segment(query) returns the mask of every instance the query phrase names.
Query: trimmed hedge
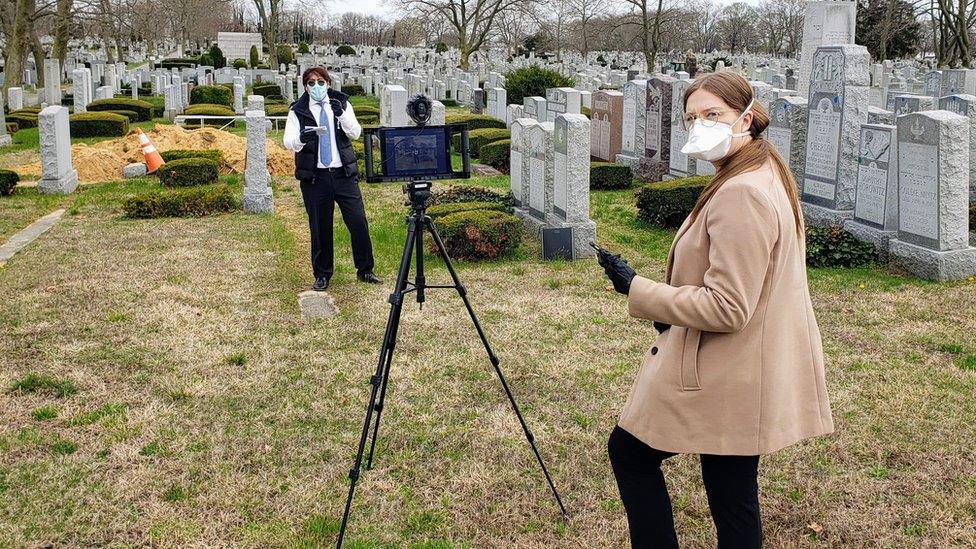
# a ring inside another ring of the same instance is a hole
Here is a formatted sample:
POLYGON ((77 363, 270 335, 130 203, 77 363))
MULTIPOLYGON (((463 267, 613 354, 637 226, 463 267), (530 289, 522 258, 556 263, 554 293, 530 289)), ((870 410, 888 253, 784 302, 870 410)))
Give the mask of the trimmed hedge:
POLYGON ((225 116, 234 116, 235 114, 233 109, 222 105, 214 104, 198 104, 189 106, 183 111, 187 115, 202 115, 225 116))
POLYGON ((588 118, 591 118, 591 109, 587 107, 581 106, 580 113, 588 118))
POLYGON ((364 115, 373 115, 379 117, 380 115, 380 109, 371 105, 357 105, 353 107, 357 117, 364 115))
MULTIPOLYGON (((448 253, 451 257, 466 260, 493 259, 503 255, 517 248, 523 240, 524 228, 521 220, 506 212, 486 209, 476 209, 446 215, 439 219, 438 227, 448 253)), ((429 245, 432 253, 439 253, 431 241, 429 245)))
POLYGON ((460 212, 476 210, 487 210, 500 211, 510 213, 504 205, 497 202, 475 201, 470 202, 463 202, 440 204, 431 206, 427 209, 427 213, 432 219, 436 220, 445 216, 460 212))
POLYGON ((71 137, 75 138, 94 137, 103 137, 124 136, 129 132, 129 117, 109 112, 86 112, 69 115, 69 125, 71 137))
POLYGON ((181 187, 205 185, 217 182, 219 165, 216 161, 206 158, 195 157, 197 158, 184 158, 165 163, 155 172, 162 184, 168 187, 181 187))
MULTIPOLYGON (((480 148, 489 143, 505 139, 510 139, 510 130, 502 128, 483 128, 475 130, 469 130, 469 152, 472 157, 478 158, 480 155, 480 148)), ((461 136, 459 134, 452 137, 452 146, 455 151, 460 150, 460 140, 461 136)))
POLYGON ((511 139, 503 139, 482 145, 479 151, 479 159, 481 163, 492 167, 504 173, 509 173, 510 169, 511 139))
POLYGON ((231 211, 239 208, 239 204, 228 185, 224 185, 161 190, 155 189, 127 198, 123 203, 123 209, 127 217, 134 218, 185 217, 196 217, 231 211))
POLYGON ((545 90, 551 88, 574 86, 573 80, 554 70, 546 69, 538 65, 533 65, 516 69, 505 74, 507 95, 506 95, 508 103, 522 105, 524 97, 535 96, 545 97, 545 90))
POLYGON ((198 65, 198 59, 188 58, 169 58, 161 61, 159 66, 164 69, 179 68, 192 68, 198 65))
POLYGON ((276 104, 268 105, 266 104, 265 110, 267 116, 287 116, 289 111, 289 106, 282 104, 276 104))
POLYGON ((354 84, 342 84, 342 92, 350 96, 366 96, 365 91, 362 85, 354 84))
POLYGON ((484 187, 469 185, 454 185, 442 190, 434 190, 430 203, 432 205, 465 202, 491 202, 498 203, 506 207, 510 212, 514 205, 514 197, 509 189, 504 195, 484 187))
POLYGON ((101 111, 104 112, 108 112, 114 114, 118 114, 124 116, 131 122, 137 122, 139 117, 138 113, 134 111, 128 110, 113 110, 111 111, 101 111))
POLYGON ((219 163, 223 163, 223 152, 219 149, 195 150, 179 149, 172 149, 172 150, 160 152, 162 159, 167 162, 189 158, 206 158, 219 163))
POLYGON ((253 85, 253 95, 260 95, 265 97, 272 96, 281 96, 281 88, 276 84, 271 84, 264 83, 260 84, 253 85))
POLYGON ((467 124, 469 131, 484 128, 497 128, 506 129, 505 122, 487 115, 469 114, 452 114, 445 117, 445 124, 467 124))
POLYGON ((34 128, 38 126, 38 115, 34 113, 22 112, 12 112, 6 116, 6 120, 9 122, 15 123, 19 129, 23 129, 34 128))
POLYGON ((154 110, 153 104, 146 101, 122 98, 114 98, 110 99, 103 99, 92 101, 87 107, 87 111, 103 111, 126 110, 137 112, 139 116, 139 121, 148 121, 153 118, 154 110))
POLYGON ((25 106, 20 109, 11 111, 7 114, 24 113, 28 113, 39 114, 42 110, 40 106, 25 106))
POLYGON ((638 218, 659 227, 666 228, 677 228, 691 212, 699 196, 710 180, 711 176, 697 176, 647 184, 636 191, 635 195, 638 212, 638 218))
POLYGON ((8 196, 12 194, 20 178, 18 174, 10 170, 0 169, 0 196, 8 196))
POLYGON ((233 103, 233 91, 225 86, 217 85, 194 86, 190 93, 190 104, 213 104, 222 105, 230 107, 233 103))
POLYGON ((442 103, 446 108, 457 107, 459 106, 459 104, 456 100, 452 99, 444 99, 440 101, 442 102, 442 103))
POLYGON ((629 166, 608 162, 590 162, 590 188, 603 190, 628 188, 632 185, 633 175, 629 166))
POLYGON ((806 262, 809 267, 835 267, 852 268, 868 266, 875 262, 878 257, 878 252, 872 244, 859 240, 850 233, 837 226, 825 227, 806 227, 806 262))

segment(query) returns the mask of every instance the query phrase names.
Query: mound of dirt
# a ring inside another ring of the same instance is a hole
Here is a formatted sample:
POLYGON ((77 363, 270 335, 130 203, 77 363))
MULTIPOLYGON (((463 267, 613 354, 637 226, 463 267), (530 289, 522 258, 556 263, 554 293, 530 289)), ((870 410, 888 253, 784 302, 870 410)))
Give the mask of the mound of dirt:
MULTIPOLYGON (((160 152, 177 149, 201 150, 216 149, 222 150, 224 159, 219 172, 243 174, 245 167, 246 141, 244 137, 213 128, 186 129, 179 126, 158 124, 147 134, 160 152)), ((131 133, 123 137, 100 142, 92 145, 74 144, 71 148, 72 160, 81 182, 95 182, 121 180, 124 166, 130 163, 144 161, 136 133, 131 133)), ((268 169, 274 175, 288 175, 294 173, 294 153, 284 148, 278 143, 269 139, 267 143, 268 169)), ((40 176, 40 161, 15 168, 20 175, 35 178, 40 176)))

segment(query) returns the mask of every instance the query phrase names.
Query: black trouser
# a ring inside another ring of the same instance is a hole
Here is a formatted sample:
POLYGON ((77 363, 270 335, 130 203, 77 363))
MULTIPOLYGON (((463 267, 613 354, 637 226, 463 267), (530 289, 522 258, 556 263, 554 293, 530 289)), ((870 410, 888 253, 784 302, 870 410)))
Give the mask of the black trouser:
POLYGON ((309 221, 311 237, 311 259, 313 274, 316 278, 320 277, 331 278, 334 272, 333 231, 334 204, 338 204, 344 222, 350 233, 353 252, 353 259, 359 275, 373 271, 374 265, 372 249, 362 197, 356 176, 345 176, 341 170, 334 172, 324 169, 316 169, 316 174, 313 180, 303 180, 300 186, 309 221))
MULTIPOLYGON (((611 464, 627 515, 632 548, 678 548, 671 505, 664 477, 660 467, 663 460, 678 454, 653 449, 628 432, 617 426, 610 435, 608 446, 611 464)), ((712 516, 717 529, 718 549, 757 548, 762 546, 762 537, 757 480, 759 456, 702 455, 700 459, 703 479, 712 516)))

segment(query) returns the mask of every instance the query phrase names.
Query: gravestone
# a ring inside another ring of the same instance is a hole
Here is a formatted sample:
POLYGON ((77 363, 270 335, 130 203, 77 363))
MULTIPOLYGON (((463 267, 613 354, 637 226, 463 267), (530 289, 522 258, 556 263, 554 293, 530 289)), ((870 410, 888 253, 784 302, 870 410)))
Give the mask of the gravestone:
POLYGON ((43 109, 38 116, 41 168, 41 179, 38 185, 38 189, 41 193, 52 194, 69 194, 77 188, 78 182, 78 175, 72 164, 69 121, 67 108, 59 105, 52 105, 43 109))
POLYGON ((886 258, 890 240, 896 236, 898 220, 898 175, 896 127, 892 125, 864 124, 861 128, 860 148, 858 158, 858 168, 853 219, 846 221, 843 228, 860 240, 871 243, 886 258))
POLYGON ((249 95, 247 103, 247 110, 259 110, 263 112, 265 111, 265 100, 264 96, 258 95, 249 95))
POLYGON ((825 0, 813 1, 808 0, 804 4, 803 30, 801 46, 799 71, 796 88, 799 95, 804 97, 808 96, 814 58, 819 47, 827 45, 855 44, 856 2, 850 1, 825 0))
POLYGON ((548 226, 572 229, 573 245, 575 257, 592 257, 595 253, 588 243, 596 239, 596 224, 589 217, 589 166, 590 120, 581 114, 560 114, 555 118, 553 136, 553 194, 552 213, 554 221, 550 220, 548 226))
POLYGON ((530 149, 528 138, 529 129, 539 123, 533 118, 524 117, 514 120, 511 127, 510 164, 510 186, 513 194, 515 211, 520 218, 526 216, 528 209, 529 185, 529 165, 528 156, 530 149))
MULTIPOLYGON (((968 94, 956 94, 941 98, 939 102, 939 109, 946 110, 961 115, 969 120, 969 134, 970 162, 976 162, 976 96, 968 94)), ((970 203, 976 204, 976 170, 971 166, 970 173, 970 203)), ((976 227, 970 227, 970 231, 976 231, 976 227)))
POLYGON ((431 114, 429 122, 430 125, 444 125, 446 122, 446 109, 443 102, 434 100, 431 104, 431 114))
POLYGON ((91 76, 90 69, 86 68, 79 68, 72 71, 73 109, 75 113, 82 113, 87 111, 87 105, 92 101, 91 92, 91 76))
POLYGON ((244 77, 236 76, 233 79, 233 92, 234 96, 233 100, 234 110, 236 114, 242 114, 245 112, 244 105, 245 81, 244 77))
POLYGON ((61 72, 59 59, 54 58, 52 59, 44 59, 43 64, 44 77, 45 81, 44 94, 44 101, 50 105, 60 105, 62 101, 62 95, 60 86, 61 82, 61 72))
POLYGON ((506 119, 506 126, 510 128, 512 124, 516 119, 524 117, 524 108, 522 105, 514 104, 510 104, 507 106, 506 119))
POLYGON ((868 111, 868 118, 867 122, 870 124, 879 124, 894 125, 895 121, 894 111, 883 109, 877 107, 869 106, 868 111))
POLYGON ((945 96, 960 94, 976 95, 976 70, 968 69, 947 69, 943 71, 943 78, 942 87, 940 95, 945 96))
POLYGON ((765 132, 767 138, 776 148, 786 161, 796 180, 798 186, 802 191, 802 187, 806 149, 807 111, 807 99, 799 96, 787 96, 776 99, 771 103, 769 113, 770 122, 765 132))
POLYGON ((623 112, 623 95, 620 91, 608 90, 601 90, 593 94, 591 116, 591 126, 588 132, 590 139, 590 156, 603 161, 613 161, 621 150, 621 135, 623 112))
POLYGON ((531 96, 523 98, 524 114, 527 117, 532 118, 540 122, 544 122, 546 115, 546 99, 539 96, 531 96))
POLYGON ((113 97, 113 93, 111 87, 106 85, 96 88, 95 93, 95 100, 111 99, 113 97))
POLYGON ((580 95, 578 90, 568 87, 562 87, 560 88, 548 88, 546 91, 546 121, 553 122, 558 114, 576 114, 580 113, 580 95))
POLYGON ((19 87, 12 87, 8 89, 8 106, 10 111, 23 109, 24 106, 23 101, 23 88, 19 87))
POLYGON ((690 85, 692 81, 680 79, 674 82, 672 90, 672 98, 670 123, 670 147, 669 170, 670 175, 679 178, 694 175, 692 171, 694 164, 689 162, 690 158, 687 154, 683 153, 682 149, 687 142, 689 133, 684 127, 682 121, 684 115, 683 98, 685 91, 690 85))
POLYGON ((638 176, 645 181, 659 181, 667 172, 670 164, 672 92, 676 79, 666 76, 654 76, 647 80, 645 126, 645 152, 638 169, 638 176))
POLYGON ((553 184, 553 165, 552 160, 554 123, 550 122, 542 122, 527 128, 528 150, 524 160, 528 161, 528 181, 529 185, 528 204, 528 215, 523 217, 527 232, 534 237, 538 237, 552 214, 553 184))
POLYGON ((274 211, 274 204, 270 182, 270 175, 267 165, 267 151, 266 147, 267 133, 271 125, 263 110, 250 110, 245 113, 246 127, 245 185, 243 197, 243 208, 246 213, 266 213, 274 211))
POLYGON ((477 88, 472 90, 472 105, 471 112, 474 114, 482 114, 485 106, 485 91, 479 88, 477 88))
POLYGON ((2 93, 0 93, 0 146, 10 145, 12 142, 12 138, 8 133, 6 128, 6 124, 4 110, 4 104, 2 93))
POLYGON ((635 79, 627 82, 623 88, 623 109, 621 135, 621 152, 615 158, 616 162, 631 167, 632 172, 637 170, 639 158, 644 155, 644 146, 646 111, 646 93, 647 81, 642 79, 635 79))
POLYGON ((936 98, 942 96, 942 80, 943 78, 942 71, 934 70, 926 73, 923 80, 924 90, 924 94, 936 98))
POLYGON ((937 103, 936 99, 930 96, 906 94, 894 95, 894 114, 895 118, 903 115, 926 110, 931 110, 935 109, 937 103))
POLYGON ((380 116, 379 125, 386 127, 402 127, 408 125, 408 117, 406 112, 407 92, 403 86, 399 85, 391 85, 387 84, 382 88, 380 98, 380 116))
POLYGON ((854 197, 857 175, 857 159, 860 137, 860 126, 867 122, 869 79, 868 72, 869 54, 864 46, 852 45, 819 47, 813 59, 812 79, 809 90, 807 121, 807 138, 802 197, 804 213, 809 224, 818 226, 841 225, 853 215, 854 197))
POLYGON ((970 161, 968 120, 960 115, 948 111, 938 110, 908 114, 897 119, 899 213, 897 238, 891 241, 889 252, 893 263, 916 276, 934 280, 954 280, 976 275, 976 248, 969 246, 968 206, 970 161))

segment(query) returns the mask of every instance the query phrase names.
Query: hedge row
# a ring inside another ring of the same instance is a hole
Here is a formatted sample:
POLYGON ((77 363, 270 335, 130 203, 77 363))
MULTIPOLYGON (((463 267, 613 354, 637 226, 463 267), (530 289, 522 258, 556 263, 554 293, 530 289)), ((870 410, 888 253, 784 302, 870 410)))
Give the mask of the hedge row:
POLYGON ((0 196, 8 196, 13 193, 13 191, 19 180, 19 176, 17 173, 10 170, 0 169, 0 196))
POLYGON ((190 97, 190 104, 215 104, 229 107, 233 105, 233 90, 221 85, 205 85, 203 86, 196 86, 191 90, 190 97))
POLYGON ((7 121, 17 124, 18 129, 25 129, 37 127, 38 123, 38 115, 35 113, 24 112, 18 111, 14 111, 6 116, 7 121))
POLYGON ((103 99, 92 101, 87 107, 87 111, 105 111, 126 110, 135 112, 139 115, 138 121, 147 121, 152 119, 154 114, 154 109, 153 104, 142 100, 136 100, 129 98, 114 98, 110 99, 103 99))
POLYGON ((276 84, 271 84, 264 83, 260 84, 255 84, 253 87, 253 95, 260 95, 265 97, 272 96, 281 96, 281 88, 276 84))
MULTIPOLYGON (((510 130, 503 128, 479 128, 481 129, 469 130, 469 152, 471 156, 477 158, 480 154, 480 149, 482 146, 492 142, 511 138, 510 130)), ((460 135, 456 135, 452 137, 452 145, 454 150, 460 150, 460 135)))
POLYGON ((362 96, 366 95, 363 86, 356 84, 342 84, 342 92, 350 96, 362 96))
POLYGON ((181 187, 205 185, 212 184, 217 182, 219 166, 218 162, 208 158, 192 157, 190 158, 183 158, 164 163, 156 172, 162 184, 168 187, 181 187))
POLYGON ((69 115, 69 122, 70 133, 72 138, 125 136, 129 130, 129 117, 109 112, 86 112, 69 115))
POLYGON ((238 202, 227 185, 160 190, 155 189, 130 197, 123 202, 123 206, 126 216, 134 218, 183 217, 196 217, 231 211, 239 208, 238 202))
POLYGON ((124 116, 131 122, 137 122, 139 117, 138 113, 134 111, 128 110, 114 110, 110 111, 101 111, 124 116))
POLYGON ((480 146, 479 155, 479 159, 481 163, 492 167, 504 173, 510 172, 510 159, 511 139, 503 139, 480 146))
POLYGON ((630 187, 633 179, 633 175, 629 166, 608 162, 590 162, 590 188, 602 190, 617 189, 621 189, 630 187))
POLYGON ((635 192, 638 212, 638 218, 658 227, 669 228, 678 228, 692 210, 700 194, 710 180, 711 176, 696 176, 646 184, 635 192))
POLYGON ((806 227, 806 264, 811 267, 833 267, 854 268, 868 266, 875 262, 878 257, 878 252, 872 244, 860 240, 837 225, 825 228, 819 227, 806 227))
POLYGON ((503 194, 498 193, 488 188, 470 185, 453 185, 442 190, 440 189, 434 191, 430 203, 431 205, 464 202, 491 202, 500 204, 504 206, 510 211, 514 205, 514 198, 510 190, 503 194))
POLYGON ((461 202, 432 205, 427 209, 427 213, 432 219, 436 220, 442 217, 465 211, 478 210, 489 210, 500 211, 510 213, 507 207, 499 202, 477 201, 471 201, 467 202, 461 202))
POLYGON ((202 104, 190 105, 184 110, 184 114, 189 115, 200 115, 223 116, 234 116, 235 112, 232 108, 217 104, 201 103, 202 104))
POLYGON ((484 128, 506 128, 505 122, 487 115, 469 114, 452 114, 445 117, 445 124, 467 124, 469 131, 484 128))
POLYGON ((6 132, 11 135, 19 131, 19 125, 14 122, 6 121, 5 126, 6 132))
POLYGON ((173 149, 168 151, 164 151, 160 153, 164 163, 187 158, 204 158, 212 160, 218 163, 223 163, 223 152, 219 149, 195 150, 179 149, 173 149))
MULTIPOLYGON (((490 209, 475 209, 445 215, 438 220, 438 228, 448 254, 454 258, 467 260, 494 259, 516 249, 522 241, 524 234, 524 228, 521 220, 508 213, 490 209)), ((435 247, 431 253, 438 253, 435 247)))

